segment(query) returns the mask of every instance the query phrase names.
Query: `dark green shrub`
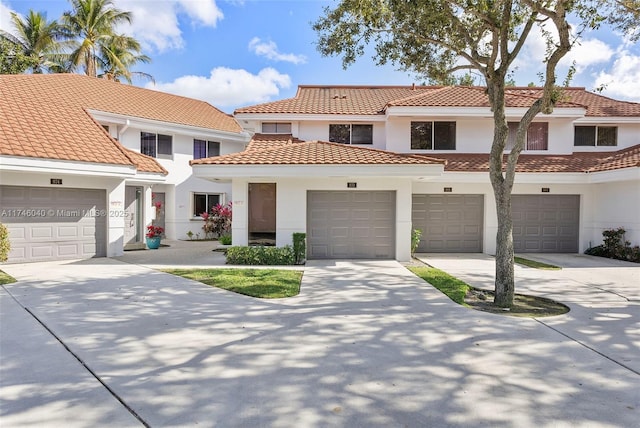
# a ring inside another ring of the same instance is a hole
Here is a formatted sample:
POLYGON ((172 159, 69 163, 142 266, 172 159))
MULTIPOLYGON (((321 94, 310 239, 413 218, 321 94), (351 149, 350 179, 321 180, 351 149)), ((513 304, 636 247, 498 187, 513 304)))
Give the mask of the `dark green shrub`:
POLYGON ((7 261, 10 249, 10 245, 8 229, 4 224, 0 223, 0 262, 4 262, 7 261))
POLYGON ((306 259, 306 233, 293 233, 293 249, 295 264, 304 264, 306 259))
POLYGON ((589 248, 585 252, 585 254, 616 259, 630 261, 640 263, 640 247, 636 246, 632 247, 630 242, 625 240, 625 229, 621 227, 616 229, 607 229, 602 232, 604 244, 589 248))
POLYGON ((231 245, 232 241, 232 236, 230 235, 223 235, 218 238, 220 245, 231 245))
POLYGON ((226 252, 226 263, 237 265, 293 265, 295 261, 294 253, 291 245, 281 247, 261 246, 241 247, 237 246, 228 248, 226 252))

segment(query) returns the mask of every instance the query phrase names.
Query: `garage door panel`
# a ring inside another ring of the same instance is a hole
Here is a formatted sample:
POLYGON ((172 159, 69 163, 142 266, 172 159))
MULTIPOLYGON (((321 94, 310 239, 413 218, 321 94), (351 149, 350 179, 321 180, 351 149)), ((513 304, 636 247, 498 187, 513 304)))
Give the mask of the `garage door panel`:
POLYGON ((99 210, 106 210, 106 191, 93 189, 48 188, 21 186, 0 186, 0 204, 4 210, 15 210, 30 213, 17 217, 3 217, 2 221, 8 224, 12 249, 8 259, 13 262, 53 260, 67 258, 85 258, 106 255, 106 216, 94 215, 99 210))
POLYGON ((310 259, 335 258, 395 258, 395 192, 383 191, 309 191, 307 201, 308 221, 308 246, 310 259))
POLYGON ((34 240, 47 239, 53 239, 54 231, 53 232, 54 226, 38 226, 30 228, 30 239, 34 240))
POLYGON ((519 252, 578 252, 579 216, 579 195, 512 195, 512 202, 514 251, 519 252))
POLYGON ((482 252, 482 244, 484 200, 483 195, 440 195, 414 194, 412 200, 412 218, 413 228, 422 229, 422 236, 417 251, 426 252, 482 252))

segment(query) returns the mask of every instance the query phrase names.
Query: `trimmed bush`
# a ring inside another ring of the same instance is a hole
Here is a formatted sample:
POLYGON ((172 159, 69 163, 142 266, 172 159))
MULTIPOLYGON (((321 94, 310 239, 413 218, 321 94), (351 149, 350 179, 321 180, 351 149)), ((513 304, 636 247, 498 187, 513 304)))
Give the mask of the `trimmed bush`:
POLYGON ((585 254, 622 260, 640 263, 640 247, 636 245, 632 247, 630 242, 625 239, 625 229, 621 227, 617 229, 607 229, 602 232, 604 244, 589 248, 585 252, 585 254))
POLYGON ((304 264, 306 259, 306 233, 293 233, 293 249, 295 264, 304 264))
POLYGON ((7 228, 4 224, 0 223, 0 262, 4 262, 7 261, 10 248, 9 233, 7 228))
POLYGON ((220 245, 231 245, 232 241, 232 236, 230 235, 223 235, 218 238, 220 245))
POLYGON ((236 265, 291 265, 295 264, 294 252, 292 246, 287 245, 283 247, 254 246, 246 247, 231 247, 226 250, 226 263, 236 265))

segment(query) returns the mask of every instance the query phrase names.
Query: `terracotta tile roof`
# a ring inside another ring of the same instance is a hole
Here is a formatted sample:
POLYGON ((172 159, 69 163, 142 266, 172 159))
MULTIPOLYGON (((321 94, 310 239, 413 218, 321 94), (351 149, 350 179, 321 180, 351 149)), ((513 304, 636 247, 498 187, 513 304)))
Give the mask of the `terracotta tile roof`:
POLYGON ((125 153, 131 160, 136 167, 139 172, 153 173, 168 174, 168 171, 158 163, 155 159, 151 157, 129 149, 123 147, 125 153))
POLYGON ((633 167, 640 167, 640 144, 639 144, 617 152, 610 153, 610 156, 605 157, 599 161, 600 162, 589 170, 591 172, 605 171, 633 167))
POLYGON ((282 146, 290 144, 302 142, 303 141, 291 135, 293 134, 263 134, 257 133, 253 135, 252 139, 246 148, 246 150, 257 150, 268 149, 282 146))
MULTIPOLYGON (((49 75, 0 75, 0 154, 19 156, 124 165, 135 164, 119 143, 110 138, 104 130, 86 111, 95 110, 166 122, 232 132, 241 132, 241 128, 234 119, 204 102, 101 79, 74 74, 53 74, 49 75)), ((142 162, 143 168, 156 172, 163 167, 151 164, 156 160, 142 162)))
MULTIPOLYGON (((571 155, 529 155, 525 154, 520 156, 516 168, 516 172, 531 173, 552 173, 591 172, 611 170, 632 167, 640 167, 640 144, 617 152, 578 152, 571 155)), ((439 153, 434 155, 447 161, 444 172, 487 172, 489 168, 489 154, 445 154, 439 153)), ((504 160, 506 161, 506 154, 504 160)))
POLYGON ((311 141, 280 145, 270 149, 247 150, 243 152, 190 161, 191 165, 329 165, 388 165, 443 164, 444 160, 423 156, 400 154, 381 150, 320 141, 311 141))
MULTIPOLYGON (((448 86, 426 91, 403 99, 390 101, 388 106, 433 107, 489 107, 489 102, 485 87, 453 86, 448 86)), ((526 90, 522 91, 510 90, 505 93, 505 103, 506 107, 519 107, 526 108, 530 107, 540 94, 535 95, 526 90)), ((561 107, 576 107, 580 108, 584 106, 563 100, 557 103, 556 106, 561 107)))
MULTIPOLYGON (((456 86, 450 87, 430 86, 312 86, 300 85, 295 97, 278 101, 240 108, 234 113, 293 114, 330 114, 379 115, 383 114, 387 106, 471 107, 488 107, 488 102, 484 87, 474 87, 456 86)), ((640 103, 620 101, 589 92, 582 88, 564 88, 564 98, 557 103, 558 107, 578 107, 587 108, 586 116, 601 117, 640 117, 640 103)), ((513 87, 506 90, 506 106, 511 107, 527 107, 540 96, 542 89, 534 87, 513 87)))
POLYGON ((235 113, 279 113, 302 114, 340 114, 373 115, 382 114, 387 103, 392 100, 404 98, 416 94, 416 91, 421 92, 430 90, 434 87, 408 86, 308 86, 300 85, 295 97, 283 100, 236 109, 235 113))

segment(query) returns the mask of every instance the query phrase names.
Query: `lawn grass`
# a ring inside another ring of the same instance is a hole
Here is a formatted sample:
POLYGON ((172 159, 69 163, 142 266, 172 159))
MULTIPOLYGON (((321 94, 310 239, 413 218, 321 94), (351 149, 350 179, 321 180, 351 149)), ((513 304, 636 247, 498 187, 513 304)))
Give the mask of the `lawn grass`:
POLYGON ((558 266, 553 265, 524 258, 515 256, 514 259, 515 263, 534 268, 538 269, 547 270, 561 270, 562 268, 558 266))
POLYGON ((289 297, 299 294, 303 272, 295 270, 257 269, 234 269, 226 268, 224 269, 169 269, 164 272, 201 282, 208 285, 245 295, 265 299, 289 297))
POLYGON ((471 288, 469 285, 445 272, 435 268, 426 266, 424 267, 409 267, 409 270, 419 277, 428 282, 455 302, 464 306, 468 306, 464 300, 467 293, 471 288))
POLYGON ((8 284, 16 282, 16 279, 4 272, 5 271, 0 270, 0 285, 8 284))

